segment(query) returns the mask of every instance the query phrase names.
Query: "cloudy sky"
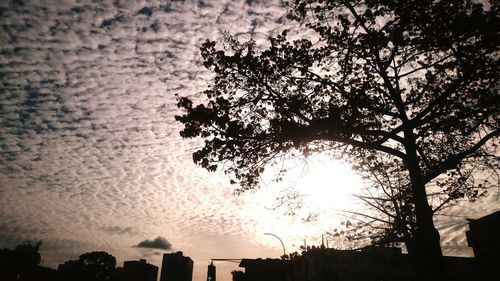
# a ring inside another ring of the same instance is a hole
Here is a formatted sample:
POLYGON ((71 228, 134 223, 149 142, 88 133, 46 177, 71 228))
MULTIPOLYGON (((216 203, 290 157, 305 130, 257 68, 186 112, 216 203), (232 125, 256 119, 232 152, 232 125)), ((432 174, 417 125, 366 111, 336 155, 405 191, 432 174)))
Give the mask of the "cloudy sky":
MULTIPOLYGON (((162 253, 181 250, 195 261, 194 281, 202 281, 206 276, 206 266, 212 258, 277 257, 283 252, 278 239, 263 234, 270 231, 282 238, 288 251, 296 251, 306 238, 309 244, 319 244, 321 234, 332 229, 342 218, 337 210, 357 207, 349 202, 349 193, 361 184, 359 178, 351 174, 349 168, 321 157, 313 158, 305 169, 295 173, 287 184, 275 185, 265 177, 262 190, 236 197, 223 173, 209 173, 191 163, 191 154, 200 142, 181 140, 178 133, 181 126, 173 119, 179 112, 175 105, 175 94, 194 97, 205 87, 210 76, 201 65, 199 46, 207 39, 219 40, 225 31, 245 39, 252 38, 264 44, 267 37, 280 31, 289 25, 279 1, 235 0, 201 1, 188 0, 140 1, 40 1, 0 1, 0 248, 11 247, 23 242, 43 240, 42 251, 43 264, 51 267, 89 251, 104 250, 116 256, 120 266, 124 260, 144 258, 159 267, 162 253), (299 188, 314 186, 305 192, 304 207, 296 216, 286 216, 284 209, 272 210, 277 198, 286 193, 289 186, 299 188), (305 222, 309 213, 321 214, 316 221, 305 222)), ((478 204, 450 211, 437 223, 443 235, 443 248, 447 254, 471 255, 462 232, 466 229, 465 217, 477 217, 499 209, 497 198, 491 197, 478 204)), ((218 280, 229 281, 234 264, 218 263, 218 280)))

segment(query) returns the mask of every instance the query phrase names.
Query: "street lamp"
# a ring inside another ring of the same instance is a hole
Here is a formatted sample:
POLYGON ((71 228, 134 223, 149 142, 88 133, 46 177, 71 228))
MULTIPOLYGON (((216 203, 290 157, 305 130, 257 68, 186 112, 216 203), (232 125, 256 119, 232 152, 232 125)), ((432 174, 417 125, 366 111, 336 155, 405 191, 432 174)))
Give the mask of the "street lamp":
POLYGON ((283 241, 276 235, 271 233, 264 233, 264 235, 270 235, 276 237, 281 243, 283 248, 283 252, 286 257, 286 253, 285 248, 283 241))

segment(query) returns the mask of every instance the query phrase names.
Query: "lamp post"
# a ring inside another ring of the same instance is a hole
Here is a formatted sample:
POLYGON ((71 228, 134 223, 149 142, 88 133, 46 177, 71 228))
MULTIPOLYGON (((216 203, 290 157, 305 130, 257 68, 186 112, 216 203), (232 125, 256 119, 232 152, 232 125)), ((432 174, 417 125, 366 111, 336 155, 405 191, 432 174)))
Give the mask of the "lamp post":
POLYGON ((264 233, 264 235, 270 235, 276 237, 281 243, 283 248, 283 252, 285 256, 286 254, 285 247, 283 242, 277 235, 270 233, 264 233))

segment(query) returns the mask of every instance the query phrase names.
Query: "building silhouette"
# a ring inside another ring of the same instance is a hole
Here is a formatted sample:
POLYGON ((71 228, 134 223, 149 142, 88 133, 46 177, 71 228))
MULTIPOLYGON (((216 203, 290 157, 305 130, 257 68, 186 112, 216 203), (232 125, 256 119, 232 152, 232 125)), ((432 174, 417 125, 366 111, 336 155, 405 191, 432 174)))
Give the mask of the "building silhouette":
MULTIPOLYGON (((245 268, 245 272, 243 276, 236 277, 246 281, 287 281, 287 273, 290 262, 286 260, 276 259, 262 259, 242 259, 239 266, 245 268)), ((233 279, 235 277, 233 274, 233 279)))
MULTIPOLYGON (((401 248, 385 247, 376 247, 372 246, 361 250, 341 250, 319 247, 314 247, 302 253, 302 255, 290 261, 287 281, 364 281, 368 280, 387 281, 416 281, 417 279, 411 259, 409 255, 402 253, 401 248)), ((447 271, 450 276, 450 280, 465 281, 477 280, 477 272, 476 265, 473 258, 461 257, 448 257, 444 257, 447 271)))
MULTIPOLYGON (((418 281, 410 255, 403 253, 401 248, 387 247, 367 247, 361 250, 341 250, 322 247, 313 247, 303 252, 301 256, 296 256, 290 260, 270 259, 242 259, 240 265, 246 272, 233 272, 233 281, 368 281, 372 280, 383 281, 418 281)), ((487 279, 478 279, 478 270, 474 259, 469 257, 453 257, 445 256, 445 265, 451 281, 466 281, 489 280, 487 279)))
POLYGON ((216 268, 212 261, 208 266, 207 273, 207 281, 216 281, 216 268))
POLYGON ((496 212, 475 220, 469 219, 469 231, 466 232, 467 241, 469 246, 473 248, 474 255, 479 268, 481 279, 479 280, 493 280, 492 277, 498 275, 500 249, 500 211, 496 212))
POLYGON ((73 260, 69 260, 62 264, 59 264, 58 267, 57 272, 58 280, 69 280, 74 279, 74 277, 75 273, 79 271, 80 267, 80 265, 77 261, 73 260))
POLYGON ((193 265, 193 261, 191 258, 183 256, 183 253, 179 251, 179 252, 167 254, 163 254, 163 258, 161 272, 160 281, 192 281, 193 265))
POLYGON ((158 267, 151 264, 147 263, 145 259, 142 259, 138 261, 124 261, 123 269, 121 271, 119 280, 124 281, 157 281, 158 267))

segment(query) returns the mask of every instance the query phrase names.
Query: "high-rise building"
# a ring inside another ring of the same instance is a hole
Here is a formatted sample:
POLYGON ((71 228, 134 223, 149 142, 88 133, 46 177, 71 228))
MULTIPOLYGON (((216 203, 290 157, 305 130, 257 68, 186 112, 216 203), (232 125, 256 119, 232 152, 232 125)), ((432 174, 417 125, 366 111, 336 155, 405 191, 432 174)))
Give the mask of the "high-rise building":
POLYGON ((216 266, 215 266, 212 261, 211 264, 208 265, 207 276, 207 281, 216 281, 216 266))
POLYGON ((498 274, 498 269, 500 250, 500 211, 496 212, 474 220, 470 218, 469 223, 469 231, 466 232, 467 241, 469 246, 473 247, 474 255, 480 270, 481 280, 492 280, 490 276, 494 276, 498 274))
POLYGON ((179 251, 179 252, 167 254, 163 254, 163 258, 161 272, 160 281, 192 281, 193 265, 193 261, 191 258, 183 256, 183 253, 179 251))
POLYGON ((124 261, 123 271, 122 276, 123 276, 122 280, 127 281, 156 281, 157 279, 158 267, 151 264, 147 263, 145 259, 141 259, 140 261, 124 261))

